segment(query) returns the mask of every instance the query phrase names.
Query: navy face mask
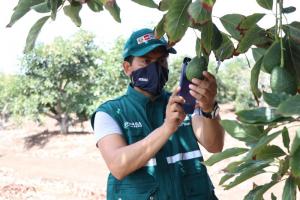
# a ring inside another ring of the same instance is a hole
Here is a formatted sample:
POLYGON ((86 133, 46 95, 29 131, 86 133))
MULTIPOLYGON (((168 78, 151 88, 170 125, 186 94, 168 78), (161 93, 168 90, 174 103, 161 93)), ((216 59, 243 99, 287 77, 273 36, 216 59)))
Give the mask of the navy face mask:
POLYGON ((132 85, 150 93, 155 96, 161 94, 163 88, 168 79, 168 72, 169 72, 167 68, 162 66, 156 62, 153 62, 148 65, 144 67, 137 70, 133 71, 131 75, 132 85))

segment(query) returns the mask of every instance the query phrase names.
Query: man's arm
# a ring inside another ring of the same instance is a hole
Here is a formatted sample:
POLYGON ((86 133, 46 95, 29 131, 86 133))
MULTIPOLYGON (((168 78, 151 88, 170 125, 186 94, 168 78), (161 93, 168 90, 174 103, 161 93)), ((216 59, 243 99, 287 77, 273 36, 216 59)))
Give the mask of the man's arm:
POLYGON ((175 95, 178 93, 178 89, 173 92, 173 93, 169 100, 166 111, 166 116, 165 121, 162 126, 156 129, 143 139, 135 143, 128 145, 125 141, 122 136, 118 134, 114 134, 108 135, 99 140, 97 144, 100 151, 111 173, 118 179, 122 179, 129 174, 138 169, 146 165, 149 160, 155 156, 155 155, 161 148, 166 142, 171 135, 175 132, 184 119, 185 115, 183 110, 180 104, 183 104, 184 101, 182 97, 175 95))
MULTIPOLYGON (((205 118, 204 116, 194 115, 192 119, 192 124, 195 135, 200 144, 205 147, 208 152, 214 153, 222 151, 224 144, 224 130, 220 123, 220 119, 219 115, 216 119, 205 118)), ((215 102, 215 97, 217 93, 217 86, 216 81, 213 75, 205 71, 203 74, 205 78, 204 80, 194 79, 192 81, 193 84, 190 85, 190 91, 191 95, 195 97, 197 101, 197 107, 201 108, 205 112, 211 112, 214 106, 215 102)))
POLYGON ((216 153, 222 151, 224 144, 224 130, 222 126, 220 125, 219 120, 220 122, 220 118, 219 116, 215 119, 209 119, 202 116, 196 115, 195 114, 192 118, 192 124, 195 135, 200 144, 208 151, 212 153, 216 153))

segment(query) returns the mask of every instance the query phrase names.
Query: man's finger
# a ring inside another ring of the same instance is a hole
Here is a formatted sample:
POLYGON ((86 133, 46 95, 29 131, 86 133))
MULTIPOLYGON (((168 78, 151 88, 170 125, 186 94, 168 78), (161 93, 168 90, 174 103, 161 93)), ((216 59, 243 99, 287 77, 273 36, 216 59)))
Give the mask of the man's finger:
POLYGON ((183 104, 185 101, 183 97, 181 96, 171 96, 169 100, 169 104, 175 104, 173 103, 183 104))
POLYGON ((204 77, 210 81, 215 81, 215 77, 210 73, 206 71, 204 71, 203 74, 204 77))
POLYGON ((171 95, 171 97, 176 96, 177 96, 180 90, 180 89, 179 85, 178 87, 176 87, 173 91, 171 95))

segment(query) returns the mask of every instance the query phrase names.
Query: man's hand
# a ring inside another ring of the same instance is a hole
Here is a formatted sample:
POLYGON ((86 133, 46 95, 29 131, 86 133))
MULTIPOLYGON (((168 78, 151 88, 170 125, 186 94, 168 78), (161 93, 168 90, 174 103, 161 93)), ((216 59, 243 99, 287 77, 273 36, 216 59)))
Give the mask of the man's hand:
POLYGON ((203 72, 204 80, 195 79, 192 79, 192 84, 189 85, 191 95, 196 98, 196 107, 200 107, 204 112, 211 112, 213 108, 215 101, 215 97, 217 93, 217 85, 215 77, 213 75, 206 71, 203 72))
POLYGON ((179 87, 175 89, 169 99, 166 110, 166 117, 163 126, 166 127, 168 132, 174 133, 182 122, 185 119, 186 115, 182 107, 182 106, 184 102, 185 101, 183 97, 177 95, 180 89, 180 87, 179 87))

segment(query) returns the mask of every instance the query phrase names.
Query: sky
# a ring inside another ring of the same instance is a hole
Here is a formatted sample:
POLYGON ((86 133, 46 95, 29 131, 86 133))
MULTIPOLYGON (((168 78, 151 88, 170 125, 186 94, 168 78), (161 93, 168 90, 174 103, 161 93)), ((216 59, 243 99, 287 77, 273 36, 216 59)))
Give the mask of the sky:
MULTIPOLYGON (((80 28, 94 33, 96 36, 95 40, 98 45, 108 49, 113 45, 115 40, 120 36, 127 38, 132 31, 145 27, 152 28, 158 23, 164 13, 154 9, 141 6, 129 0, 116 0, 121 10, 121 17, 122 23, 116 22, 110 15, 108 11, 102 11, 99 13, 93 13, 85 4, 80 14, 82 25, 80 28)), ((1 1, 0 2, 0 51, 1 55, 0 64, 0 72, 11 74, 19 71, 20 67, 19 63, 25 44, 27 35, 31 27, 39 18, 44 16, 31 11, 18 21, 10 28, 5 28, 9 22, 14 8, 17 4, 19 0, 1 1)), ((223 32, 222 27, 218 18, 230 13, 239 13, 245 15, 250 15, 254 13, 268 13, 259 23, 260 26, 265 28, 273 26, 275 22, 274 14, 272 12, 259 7, 255 0, 216 0, 213 12, 213 20, 223 32)), ((80 29, 65 15, 64 16, 62 9, 58 14, 55 21, 51 21, 45 24, 38 37, 37 42, 49 43, 56 37, 61 36, 65 38, 69 37, 80 29)), ((183 39, 175 45, 178 55, 183 55, 192 57, 195 56, 195 40, 196 38, 195 31, 189 29, 183 39)), ((284 0, 285 6, 294 5, 297 9, 297 11, 288 15, 289 22, 296 21, 300 21, 300 1, 296 0, 284 0)))

